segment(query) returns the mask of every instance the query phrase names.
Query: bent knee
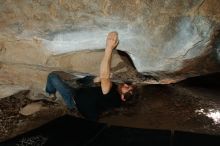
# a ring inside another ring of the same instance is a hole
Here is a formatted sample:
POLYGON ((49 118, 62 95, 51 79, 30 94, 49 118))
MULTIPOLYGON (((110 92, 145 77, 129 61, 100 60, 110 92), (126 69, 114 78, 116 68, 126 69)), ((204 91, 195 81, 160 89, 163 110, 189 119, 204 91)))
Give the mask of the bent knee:
POLYGON ((58 78, 59 76, 54 72, 52 72, 48 74, 48 79, 58 78))

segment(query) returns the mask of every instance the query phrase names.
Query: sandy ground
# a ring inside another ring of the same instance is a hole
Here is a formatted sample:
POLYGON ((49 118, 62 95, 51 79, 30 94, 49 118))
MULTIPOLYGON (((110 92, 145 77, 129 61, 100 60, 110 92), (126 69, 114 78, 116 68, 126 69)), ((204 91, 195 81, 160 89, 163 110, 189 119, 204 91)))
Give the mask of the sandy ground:
MULTIPOLYGON (((189 86, 175 84, 171 85, 147 85, 140 87, 140 96, 136 104, 131 107, 117 109, 116 111, 107 113, 101 116, 98 122, 107 123, 113 125, 119 125, 129 127, 157 129, 166 129, 187 131, 220 135, 220 91, 216 88, 212 88, 193 86, 189 86)), ((22 92, 0 100, 0 142, 35 128, 65 114, 70 114, 73 116, 81 117, 77 111, 73 112, 69 112, 63 104, 44 100, 35 101, 28 99, 29 91, 22 91, 22 92), (31 103, 36 103, 36 102, 40 103, 43 108, 39 111, 27 116, 22 115, 19 113, 20 109, 31 103)))

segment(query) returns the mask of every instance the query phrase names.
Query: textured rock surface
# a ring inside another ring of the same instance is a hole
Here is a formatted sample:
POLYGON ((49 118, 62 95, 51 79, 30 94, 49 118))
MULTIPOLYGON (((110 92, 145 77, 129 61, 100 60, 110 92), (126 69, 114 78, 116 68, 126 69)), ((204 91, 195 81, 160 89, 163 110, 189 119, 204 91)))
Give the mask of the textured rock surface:
POLYGON ((42 108, 42 103, 38 102, 39 103, 32 103, 27 105, 21 109, 20 109, 19 113, 25 116, 31 115, 35 113, 40 111, 41 109, 42 111, 43 106, 42 108))
POLYGON ((10 85, 6 84, 8 85, 0 85, 0 99, 6 97, 13 95, 19 92, 20 91, 27 90, 27 88, 23 87, 20 85, 10 85))
MULTIPOLYGON (((43 88, 47 74, 53 70, 63 70, 71 72, 85 72, 93 74, 98 74, 99 65, 105 45, 105 38, 108 32, 114 30, 119 31, 120 41, 118 49, 124 51, 130 56, 137 71, 143 75, 149 75, 157 77, 158 81, 154 82, 149 82, 141 78, 139 82, 148 83, 169 83, 184 79, 188 77, 213 72, 219 71, 220 53, 219 27, 220 19, 220 2, 217 0, 166 0, 162 1, 158 0, 102 0, 46 0, 42 1, 38 0, 22 0, 16 1, 10 0, 0 1, 0 69, 0 84, 19 84, 30 87, 43 88)), ((120 57, 116 53, 112 64, 116 79, 118 73, 125 73, 129 68, 120 57)), ((129 75, 124 78, 131 78, 129 75)))

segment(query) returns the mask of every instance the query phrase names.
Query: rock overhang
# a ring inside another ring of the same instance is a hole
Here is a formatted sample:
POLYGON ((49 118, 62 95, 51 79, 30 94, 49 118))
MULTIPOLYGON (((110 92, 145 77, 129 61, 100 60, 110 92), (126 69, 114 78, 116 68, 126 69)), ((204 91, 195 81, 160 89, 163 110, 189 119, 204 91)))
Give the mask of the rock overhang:
MULTIPOLYGON (((42 87, 45 76, 51 71, 56 70, 75 71, 99 74, 93 70, 98 69, 101 55, 105 46, 105 37, 109 31, 118 31, 120 39, 117 49, 127 53, 130 57, 134 65, 137 72, 145 76, 155 76, 159 81, 151 82, 146 82, 143 77, 137 82, 148 83, 168 83, 175 82, 193 76, 215 72, 219 71, 219 63, 220 57, 219 48, 219 21, 220 13, 218 9, 219 4, 218 0, 212 1, 175 1, 177 0, 159 2, 155 1, 131 0, 112 1, 112 0, 99 1, 95 0, 91 1, 44 1, 29 1, 24 0, 20 1, 2 1, 0 9, 2 16, 0 20, 1 32, 0 39, 1 55, 0 60, 3 65, 1 69, 1 78, 16 76, 14 84, 29 84, 26 80, 23 83, 23 78, 28 75, 27 70, 35 75, 37 82, 33 79, 30 87, 36 83, 38 87, 42 87), (81 65, 86 61, 90 61, 89 65, 81 65), (84 59, 89 56, 91 59, 84 59), (77 66, 73 62, 80 64, 77 66)), ((123 62, 118 55, 116 55, 117 61, 113 62, 113 68, 117 68, 118 64, 123 62)), ((112 72, 126 74, 127 69, 116 69, 112 72)), ((11 83, 12 79, 1 79, 1 84, 11 83)), ((132 77, 126 76, 130 79, 132 77)))

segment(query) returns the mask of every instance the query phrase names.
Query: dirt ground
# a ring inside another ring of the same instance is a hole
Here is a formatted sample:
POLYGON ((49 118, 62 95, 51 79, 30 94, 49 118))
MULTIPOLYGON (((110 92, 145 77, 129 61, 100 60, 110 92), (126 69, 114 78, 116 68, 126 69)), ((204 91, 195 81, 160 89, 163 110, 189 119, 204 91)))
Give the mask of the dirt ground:
MULTIPOLYGON (((216 88, 212 88, 193 86, 188 86, 176 84, 171 85, 147 85, 140 87, 140 96, 136 104, 128 108, 122 108, 115 110, 117 111, 107 113, 101 116, 99 122, 128 127, 156 129, 166 129, 187 131, 220 135, 220 115, 218 115, 218 111, 220 111, 220 91, 216 88), (214 115, 213 119, 210 115, 214 115), (207 114, 213 112, 212 114, 207 114)), ((77 111, 73 112, 68 111, 63 104, 52 102, 45 100, 34 101, 29 99, 29 91, 23 91, 11 96, 0 100, 0 142, 35 128, 65 114, 70 114, 73 116, 81 117, 77 111), (28 116, 21 115, 19 112, 22 107, 35 102, 40 102, 43 107, 40 111, 28 116)))

